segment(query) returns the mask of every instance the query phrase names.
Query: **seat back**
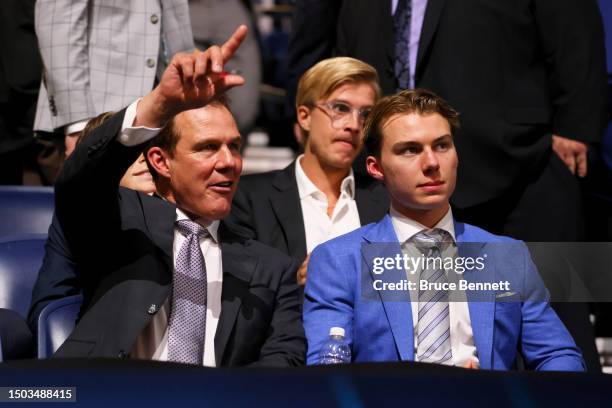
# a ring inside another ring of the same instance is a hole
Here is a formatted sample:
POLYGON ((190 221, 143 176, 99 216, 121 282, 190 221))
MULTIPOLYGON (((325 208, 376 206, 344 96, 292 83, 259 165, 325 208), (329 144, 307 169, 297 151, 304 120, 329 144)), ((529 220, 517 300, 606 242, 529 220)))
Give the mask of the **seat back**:
POLYGON ((56 350, 61 346, 72 331, 82 303, 82 295, 74 295, 51 302, 40 312, 38 323, 38 358, 43 359, 51 357, 56 350))
POLYGON ((2 220, 0 224, 0 237, 10 235, 27 233, 42 234, 46 234, 50 225, 54 209, 54 196, 53 189, 49 187, 13 186, 0 186, 0 216, 2 220))
POLYGON ((0 239, 0 308, 11 309, 26 319, 31 300, 32 291, 44 256, 44 246, 46 239, 46 234, 26 234, 5 237, 0 239))

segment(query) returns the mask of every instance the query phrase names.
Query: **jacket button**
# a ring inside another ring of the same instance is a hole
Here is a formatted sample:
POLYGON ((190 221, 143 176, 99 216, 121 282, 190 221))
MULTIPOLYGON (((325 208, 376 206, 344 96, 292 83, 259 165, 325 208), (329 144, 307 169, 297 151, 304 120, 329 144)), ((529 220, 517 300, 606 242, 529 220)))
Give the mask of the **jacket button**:
POLYGON ((147 312, 150 316, 151 315, 155 314, 158 310, 158 306, 154 304, 151 304, 148 309, 147 312))
POLYGON ((54 99, 52 96, 48 98, 49 106, 51 112, 53 116, 57 116, 57 110, 55 104, 54 99))
POLYGON ((127 358, 127 354, 124 350, 120 350, 117 356, 120 359, 125 359, 127 358))
POLYGON ((157 24, 159 20, 158 16, 156 14, 152 14, 154 15, 151 15, 150 20, 152 24, 157 24))
POLYGON ((155 66, 155 60, 151 58, 148 58, 146 61, 146 63, 147 67, 152 68, 155 66))

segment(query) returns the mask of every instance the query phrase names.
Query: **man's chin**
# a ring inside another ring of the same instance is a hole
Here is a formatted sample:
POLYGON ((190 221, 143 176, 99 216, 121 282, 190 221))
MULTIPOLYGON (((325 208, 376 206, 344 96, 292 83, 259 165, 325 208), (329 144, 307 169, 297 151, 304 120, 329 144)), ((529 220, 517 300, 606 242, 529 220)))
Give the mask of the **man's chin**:
POLYGON ((340 169, 347 169, 351 167, 355 158, 354 156, 338 155, 334 157, 333 157, 329 160, 328 165, 333 168, 340 169))

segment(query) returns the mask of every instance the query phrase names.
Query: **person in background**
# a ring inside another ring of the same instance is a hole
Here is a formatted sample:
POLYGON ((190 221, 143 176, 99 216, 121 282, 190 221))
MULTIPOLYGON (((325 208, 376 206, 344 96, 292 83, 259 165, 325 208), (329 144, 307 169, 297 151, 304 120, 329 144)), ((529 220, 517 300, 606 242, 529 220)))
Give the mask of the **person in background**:
POLYGON ((34 27, 34 0, 5 0, 0 3, 0 42, 2 46, 0 50, 0 185, 19 185, 23 183, 23 172, 34 142, 33 125, 41 71, 42 69, 34 27))
POLYGON ((388 200, 382 185, 369 177, 354 174, 351 166, 362 148, 362 125, 370 110, 379 97, 378 75, 372 66, 352 58, 340 57, 321 61, 305 73, 300 81, 295 103, 298 114, 298 122, 305 137, 303 141, 304 153, 283 170, 274 171, 242 177, 232 204, 231 215, 223 221, 229 228, 274 247, 291 256, 302 264, 297 277, 299 284, 304 285, 307 276, 308 254, 320 243, 382 218, 388 210, 388 200))
POLYGON ((125 4, 110 0, 40 0, 36 2, 35 26, 44 67, 34 126, 36 132, 55 132, 64 135, 66 157, 70 154, 88 120, 103 112, 116 111, 153 89, 169 60, 177 52, 193 50, 194 46, 187 0, 133 0, 125 4))
MULTIPOLYGON (((255 33, 256 26, 252 13, 252 6, 249 0, 189 0, 190 15, 195 45, 198 49, 205 49, 212 45, 220 42, 231 34, 231 28, 242 24, 246 25, 251 33, 255 33)), ((246 134, 253 129, 259 111, 260 97, 260 87, 262 79, 262 69, 261 52, 256 35, 250 35, 241 46, 225 69, 229 72, 236 72, 245 78, 245 85, 228 91, 229 105, 242 134, 246 134)))

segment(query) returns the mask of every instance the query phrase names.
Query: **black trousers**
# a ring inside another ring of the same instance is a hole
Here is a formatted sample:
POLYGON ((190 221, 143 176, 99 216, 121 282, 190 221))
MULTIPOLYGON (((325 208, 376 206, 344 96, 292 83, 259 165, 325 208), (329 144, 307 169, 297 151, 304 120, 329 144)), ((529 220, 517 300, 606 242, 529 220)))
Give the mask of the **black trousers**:
MULTIPOLYGON (((453 205, 453 214, 456 219, 475 225, 495 234, 505 235, 528 242, 576 242, 585 240, 585 232, 581 193, 579 183, 555 153, 551 151, 542 162, 537 171, 527 175, 501 197, 477 206, 466 208, 457 208, 453 205)), ((594 372, 601 372, 601 367, 594 339, 594 330, 589 320, 589 305, 585 303, 552 302, 552 306, 573 337, 577 345, 581 348, 588 370, 594 372)))

